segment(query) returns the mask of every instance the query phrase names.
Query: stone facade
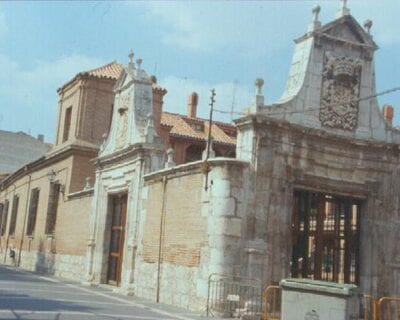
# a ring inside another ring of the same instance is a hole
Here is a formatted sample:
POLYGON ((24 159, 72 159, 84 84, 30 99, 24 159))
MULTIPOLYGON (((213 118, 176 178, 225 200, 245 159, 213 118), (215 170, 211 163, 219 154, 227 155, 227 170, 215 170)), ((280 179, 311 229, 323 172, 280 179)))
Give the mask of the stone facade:
POLYGON ((132 292, 133 273, 135 268, 135 261, 136 249, 138 245, 137 226, 141 219, 139 203, 142 177, 145 172, 153 171, 162 167, 164 154, 162 143, 156 132, 153 123, 153 97, 152 80, 143 69, 136 68, 131 59, 128 67, 124 68, 115 87, 115 105, 111 130, 96 159, 96 173, 95 194, 90 226, 90 233, 87 252, 87 280, 100 283, 112 281, 121 286, 123 291, 132 292), (126 195, 126 208, 122 214, 124 217, 119 216, 117 221, 123 220, 123 224, 114 227, 115 219, 113 211, 118 209, 113 207, 112 196, 126 195), (110 277, 111 259, 118 259, 115 266, 114 276, 110 277), (120 239, 114 244, 114 236, 120 239))
MULTIPOLYGON (((166 159, 166 143, 173 142, 186 152, 189 142, 184 133, 207 123, 194 118, 193 100, 187 117, 172 118, 171 114, 161 114, 164 91, 141 67, 141 58, 134 65, 132 53, 127 67, 119 66, 118 79, 101 78, 97 90, 78 82, 99 74, 99 70, 84 73, 63 87, 56 146, 46 157, 19 170, 2 183, 0 204, 10 203, 9 216, 15 194, 20 197, 15 231, 10 235, 10 218, 2 219, 7 224, 0 244, 7 262, 7 248, 17 248, 18 264, 33 270, 40 270, 93 283, 108 283, 116 286, 118 291, 200 311, 206 308, 209 278, 213 274, 222 274, 233 279, 257 279, 264 285, 276 283, 294 273, 294 263, 301 264, 302 276, 318 279, 343 265, 363 292, 375 296, 400 295, 400 253, 396 245, 400 239, 399 195, 400 133, 381 115, 375 96, 374 51, 378 48, 369 35, 345 9, 335 21, 322 26, 318 19, 318 10, 309 31, 297 41, 286 90, 278 103, 265 106, 262 91, 263 79, 256 79, 255 112, 235 121, 238 129, 236 159, 214 158, 177 165, 173 161, 174 150, 170 148, 166 159), (62 190, 58 199, 58 214, 54 232, 46 234, 48 198, 51 193, 48 174, 53 172, 62 190), (25 236, 29 196, 33 188, 39 188, 41 193, 34 235, 25 236), (295 239, 300 231, 307 233, 307 250, 299 260, 296 254, 295 239), (324 226, 330 214, 343 223, 327 231, 324 226), (328 212, 328 199, 341 199, 334 212, 328 212), (298 193, 309 195, 305 208, 299 208, 298 193), (99 148, 100 136, 108 123, 112 123, 108 135, 99 148), (101 102, 101 112, 93 117, 97 96, 101 102), (113 104, 112 121, 106 117, 113 104), (322 200, 313 207, 312 196, 322 200), (95 187, 89 186, 86 177, 92 178, 95 187), (77 98, 76 94, 86 95, 86 99, 77 98), (318 263, 325 268, 315 271, 318 263), (297 223, 307 215, 307 222, 297 223), (329 260, 336 254, 335 263, 329 260)), ((212 129, 221 142, 228 141, 222 155, 227 155, 235 140, 235 132, 227 125, 217 124, 212 129)), ((204 142, 204 127, 189 138, 204 142)), ((345 277, 330 281, 347 282, 345 277)))
POLYGON ((253 230, 246 235, 258 250, 260 266, 250 264, 248 272, 268 283, 277 283, 283 278, 290 276, 294 249, 293 234, 295 199, 295 192, 300 190, 355 201, 360 204, 358 247, 359 263, 357 267, 359 275, 358 284, 363 292, 374 296, 399 295, 398 270, 400 256, 396 246, 400 229, 398 205, 399 197, 397 186, 400 177, 398 173, 400 132, 392 127, 390 122, 386 121, 379 110, 375 96, 375 80, 373 54, 377 47, 368 33, 346 11, 344 15, 324 26, 317 24, 315 29, 297 40, 293 61, 286 90, 280 102, 276 104, 259 108, 260 112, 237 120, 238 133, 237 158, 250 162, 252 169, 254 197, 250 202, 252 206, 248 211, 249 221, 255 221, 253 230))

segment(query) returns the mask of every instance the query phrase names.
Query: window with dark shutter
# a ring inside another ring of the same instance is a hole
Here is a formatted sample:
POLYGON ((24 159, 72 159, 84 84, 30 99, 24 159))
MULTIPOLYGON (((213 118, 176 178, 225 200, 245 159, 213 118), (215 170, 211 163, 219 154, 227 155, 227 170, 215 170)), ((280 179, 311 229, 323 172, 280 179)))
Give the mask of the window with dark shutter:
POLYGON ((7 222, 8 214, 9 201, 5 201, 3 209, 3 213, 1 221, 1 234, 2 236, 5 235, 7 222))
POLYGON ((19 198, 16 194, 13 199, 13 202, 12 211, 10 223, 9 230, 9 235, 13 235, 15 234, 16 222, 17 218, 19 201, 19 198))
POLYGON ((45 229, 46 234, 53 234, 54 232, 56 220, 57 211, 59 194, 60 190, 60 184, 56 182, 52 182, 50 185, 50 189, 47 214, 46 227, 46 231, 45 229))
POLYGON ((38 206, 39 194, 39 190, 40 189, 36 188, 31 191, 30 203, 29 206, 28 220, 26 234, 30 237, 33 233, 35 228, 37 211, 38 206))

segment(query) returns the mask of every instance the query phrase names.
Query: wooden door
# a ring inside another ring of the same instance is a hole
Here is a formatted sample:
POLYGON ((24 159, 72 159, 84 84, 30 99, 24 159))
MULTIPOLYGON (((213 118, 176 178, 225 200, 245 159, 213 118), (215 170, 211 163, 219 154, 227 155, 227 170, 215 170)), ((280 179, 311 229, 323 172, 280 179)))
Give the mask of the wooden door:
POLYGON ((120 286, 123 257, 123 252, 125 233, 126 214, 127 206, 127 195, 123 194, 110 197, 110 206, 111 222, 109 254, 108 265, 107 282, 110 284, 120 286))

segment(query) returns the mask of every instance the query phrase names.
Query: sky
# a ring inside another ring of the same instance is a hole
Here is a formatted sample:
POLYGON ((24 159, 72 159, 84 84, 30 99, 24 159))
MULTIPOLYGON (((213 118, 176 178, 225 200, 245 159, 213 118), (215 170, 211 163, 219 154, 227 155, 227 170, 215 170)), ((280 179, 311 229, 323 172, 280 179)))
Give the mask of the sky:
MULTIPOLYGON (((126 64, 130 50, 143 59, 142 67, 150 74, 156 74, 159 84, 169 90, 164 100, 164 110, 186 114, 187 106, 187 96, 195 90, 199 95, 198 116, 207 117, 209 110, 209 89, 216 88, 216 109, 238 112, 251 104, 254 98, 254 80, 259 77, 264 79, 264 93, 267 105, 277 101, 283 92, 289 69, 294 46, 293 40, 305 33, 312 18, 311 10, 318 3, 321 7, 320 21, 324 24, 334 20, 336 12, 341 5, 340 1, 291 1, 151 1, 147 2, 133 1, 43 1, 0 1, 0 130, 23 131, 35 136, 44 133, 46 142, 54 142, 58 99, 56 90, 73 77, 76 73, 98 67, 114 60, 126 64)), ((367 18, 373 21, 371 32, 380 49, 375 54, 377 92, 400 86, 400 0, 351 0, 347 3, 352 15, 362 24, 367 18)), ((400 124, 400 92, 379 97, 379 104, 391 103, 395 109, 394 124, 400 124)), ((230 114, 216 114, 215 119, 230 122, 230 114)))

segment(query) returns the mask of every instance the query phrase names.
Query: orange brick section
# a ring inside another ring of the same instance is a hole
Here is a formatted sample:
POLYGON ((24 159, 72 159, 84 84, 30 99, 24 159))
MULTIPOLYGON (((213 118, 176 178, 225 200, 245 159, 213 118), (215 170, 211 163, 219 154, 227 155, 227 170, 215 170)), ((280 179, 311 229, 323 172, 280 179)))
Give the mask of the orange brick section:
MULTIPOLYGON (((162 262, 168 262, 177 265, 191 267, 195 267, 199 265, 201 248, 207 245, 208 241, 207 230, 207 219, 201 216, 200 208, 201 204, 202 174, 179 177, 174 177, 167 181, 166 189, 165 218, 165 225, 162 240, 162 262)), ((149 198, 147 202, 146 219, 144 231, 143 248, 143 258, 145 262, 154 263, 158 261, 160 237, 161 212, 163 197, 163 183, 162 181, 149 185, 149 198)))

